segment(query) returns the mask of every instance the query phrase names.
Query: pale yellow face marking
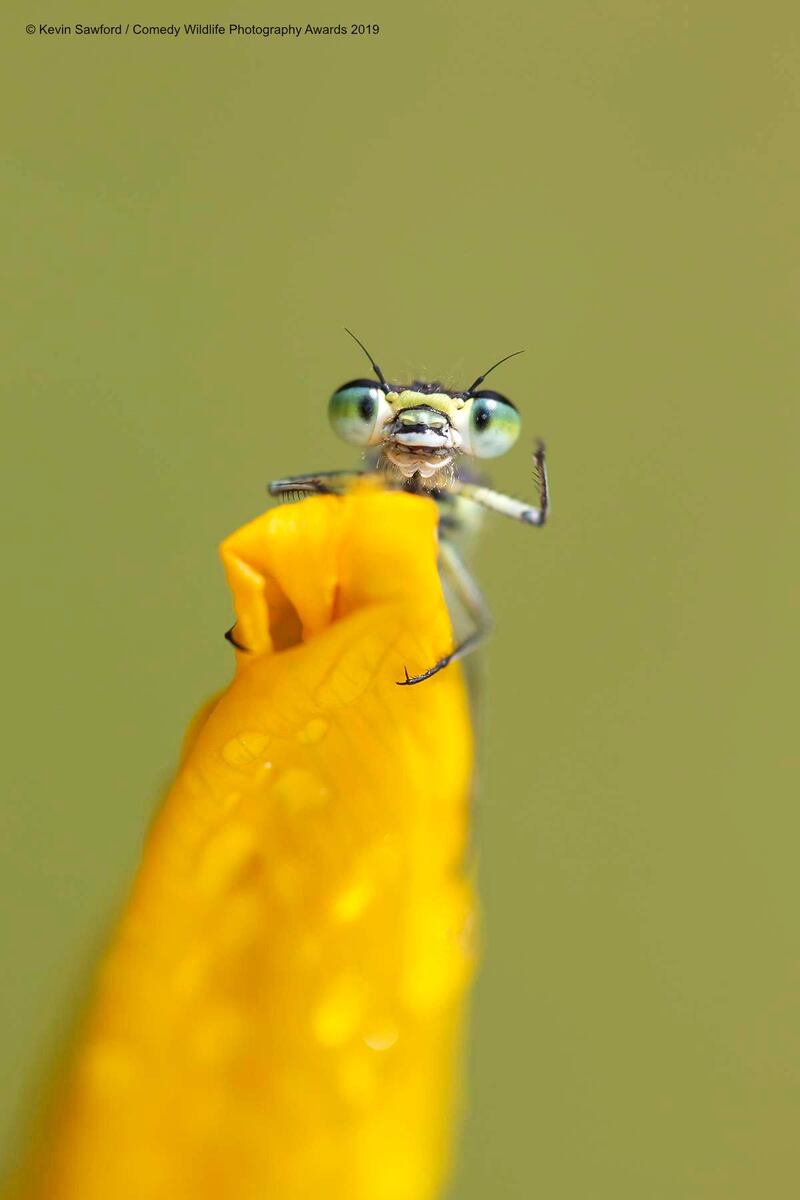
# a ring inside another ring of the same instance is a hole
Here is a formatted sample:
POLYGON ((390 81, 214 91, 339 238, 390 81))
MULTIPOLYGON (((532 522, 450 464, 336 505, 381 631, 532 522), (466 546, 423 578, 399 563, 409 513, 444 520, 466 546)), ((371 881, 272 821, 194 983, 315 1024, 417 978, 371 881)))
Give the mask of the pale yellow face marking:
POLYGON ((388 392, 386 398, 393 411, 397 413, 409 408, 416 408, 424 405, 442 412, 452 419, 464 406, 467 401, 464 397, 454 397, 444 393, 426 393, 407 389, 400 392, 388 392))

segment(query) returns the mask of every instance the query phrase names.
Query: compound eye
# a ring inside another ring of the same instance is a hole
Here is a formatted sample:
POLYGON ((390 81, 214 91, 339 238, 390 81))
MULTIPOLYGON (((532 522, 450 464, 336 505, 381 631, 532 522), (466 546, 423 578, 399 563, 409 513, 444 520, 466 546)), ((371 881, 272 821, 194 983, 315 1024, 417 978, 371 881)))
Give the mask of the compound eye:
POLYGON ((519 413, 510 401, 498 393, 487 391, 475 393, 471 401, 468 432, 466 436, 464 448, 467 453, 477 457, 495 457, 507 451, 517 439, 521 428, 521 421, 519 413))
POLYGON ((391 411, 383 391, 380 386, 369 380, 356 380, 342 386, 332 396, 329 403, 329 418, 332 427, 339 437, 351 444, 364 446, 377 443, 385 420, 391 411))

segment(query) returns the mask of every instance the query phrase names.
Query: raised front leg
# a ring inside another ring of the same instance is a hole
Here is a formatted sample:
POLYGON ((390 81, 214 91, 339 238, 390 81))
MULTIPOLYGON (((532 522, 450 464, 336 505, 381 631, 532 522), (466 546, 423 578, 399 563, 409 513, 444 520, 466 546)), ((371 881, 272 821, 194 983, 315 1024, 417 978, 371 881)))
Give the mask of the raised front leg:
POLYGON ((489 488, 457 480, 452 484, 450 489, 453 493, 469 499, 487 509, 534 526, 541 526, 545 524, 549 513, 549 495, 544 442, 538 441, 533 454, 534 476, 538 491, 538 507, 527 504, 489 488))

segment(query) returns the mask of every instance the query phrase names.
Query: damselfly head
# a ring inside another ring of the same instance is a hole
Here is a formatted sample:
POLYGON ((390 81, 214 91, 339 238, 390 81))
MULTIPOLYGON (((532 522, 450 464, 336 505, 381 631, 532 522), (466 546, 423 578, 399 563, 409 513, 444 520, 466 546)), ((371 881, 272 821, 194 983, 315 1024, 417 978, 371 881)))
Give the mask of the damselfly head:
POLYGON ((441 486, 452 476, 457 456, 494 457, 503 453, 513 445, 520 432, 520 416, 512 402, 500 393, 489 390, 475 390, 489 372, 483 373, 467 391, 452 390, 436 382, 415 381, 409 385, 388 383, 379 367, 365 350, 379 381, 356 379, 340 387, 331 398, 329 406, 330 421, 336 433, 350 444, 379 448, 381 467, 405 480, 417 476, 422 486, 429 488, 441 486))

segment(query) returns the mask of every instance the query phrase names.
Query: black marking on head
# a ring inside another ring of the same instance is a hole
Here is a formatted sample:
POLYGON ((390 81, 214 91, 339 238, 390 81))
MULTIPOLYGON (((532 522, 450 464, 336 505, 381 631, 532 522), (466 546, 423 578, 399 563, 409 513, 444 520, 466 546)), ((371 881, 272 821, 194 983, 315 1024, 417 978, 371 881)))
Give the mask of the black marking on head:
POLYGON ((484 398, 493 399, 508 405, 517 412, 517 406, 506 396, 496 391, 485 389, 478 392, 470 393, 471 398, 484 398))
POLYGON ((404 385, 403 390, 408 390, 417 391, 424 394, 431 394, 440 393, 455 396, 460 394, 453 391, 445 386, 439 381, 426 381, 416 380, 409 385, 404 385))
POLYGON ((400 410, 397 415, 397 420, 403 413, 414 412, 428 412, 435 415, 436 417, 445 419, 449 423, 451 423, 449 415, 432 405, 426 404, 415 404, 400 410))
POLYGON ((352 388, 375 389, 377 385, 374 379, 367 379, 359 378, 348 381, 335 390, 339 392, 352 388))

